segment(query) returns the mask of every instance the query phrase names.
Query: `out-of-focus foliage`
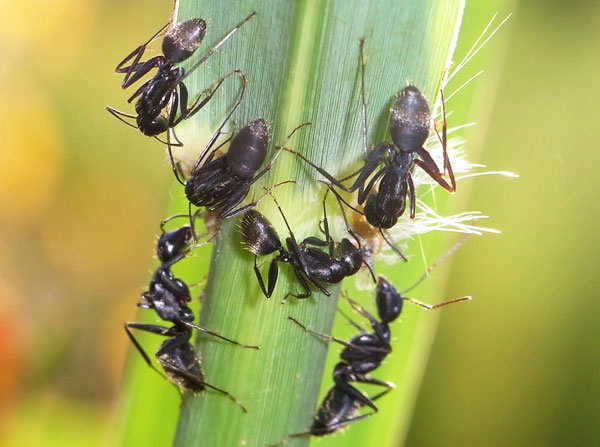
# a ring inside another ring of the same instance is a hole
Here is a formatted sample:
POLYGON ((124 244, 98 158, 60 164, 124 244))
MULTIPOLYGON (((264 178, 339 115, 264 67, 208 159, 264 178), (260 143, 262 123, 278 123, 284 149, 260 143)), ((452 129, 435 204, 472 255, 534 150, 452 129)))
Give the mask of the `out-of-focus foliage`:
MULTIPOLYGON (((113 71, 118 59, 166 21, 171 9, 168 1, 152 4, 137 2, 28 2, 5 4, 0 22, 0 90, 2 133, 0 140, 0 366, 0 445, 99 445, 110 440, 111 407, 118 386, 128 342, 120 325, 134 317, 136 297, 149 277, 149 259, 171 179, 161 147, 114 120, 103 109, 107 103, 121 108, 126 98, 113 71)), ((408 441, 410 445, 591 445, 596 442, 600 396, 598 338, 600 311, 596 301, 598 287, 597 184, 594 169, 600 162, 594 138, 596 122, 600 5, 590 1, 580 5, 534 0, 523 3, 511 23, 512 33, 505 70, 499 73, 491 62, 484 76, 502 78, 492 119, 467 132, 469 142, 483 145, 481 161, 493 169, 509 169, 522 175, 520 179, 487 178, 463 181, 460 186, 473 182, 473 199, 467 207, 493 216, 489 225, 502 229, 503 235, 473 239, 454 256, 448 298, 468 293, 476 298, 469 305, 445 314, 429 364, 408 441)), ((476 95, 480 113, 491 105, 482 91, 476 95)), ((468 1, 466 15, 476 3, 468 1)))

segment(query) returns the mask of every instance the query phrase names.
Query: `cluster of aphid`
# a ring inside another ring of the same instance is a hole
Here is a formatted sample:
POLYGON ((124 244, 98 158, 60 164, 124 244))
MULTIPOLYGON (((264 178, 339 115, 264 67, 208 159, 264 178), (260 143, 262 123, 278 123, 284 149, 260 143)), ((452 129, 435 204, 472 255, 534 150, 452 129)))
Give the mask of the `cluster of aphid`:
MULTIPOLYGON (((243 213, 240 224, 244 246, 255 255, 254 271, 263 294, 268 298, 274 293, 281 261, 290 265, 302 290, 299 294, 289 292, 286 296, 309 297, 313 289, 330 296, 325 284, 334 284, 357 273, 363 264, 367 266, 377 287, 376 300, 379 320, 354 301, 347 298, 352 308, 370 322, 370 332, 352 322, 361 333, 348 342, 313 331, 291 317, 292 321, 307 331, 345 346, 333 373, 334 385, 325 398, 309 431, 290 436, 327 434, 378 411, 373 401, 390 390, 391 385, 367 375, 377 368, 391 351, 389 324, 399 317, 404 299, 430 309, 469 298, 460 298, 431 307, 404 297, 383 277, 376 278, 372 265, 370 239, 358 225, 349 224, 344 211, 344 206, 363 216, 362 225, 379 234, 399 255, 403 256, 384 232, 395 225, 410 199, 410 217, 414 219, 416 198, 411 172, 417 165, 448 192, 455 192, 456 186, 446 147, 445 115, 439 137, 443 150, 443 172, 423 146, 430 133, 432 118, 427 100, 417 87, 410 85, 401 91, 392 106, 389 126, 392 142, 379 143, 369 152, 367 139, 363 47, 363 39, 359 46, 361 78, 364 164, 356 173, 344 179, 338 179, 286 145, 294 132, 309 123, 302 124, 291 132, 268 164, 261 169, 267 155, 268 131, 263 117, 253 120, 227 141, 230 147, 225 155, 216 156, 223 143, 215 147, 225 125, 242 102, 247 82, 246 75, 236 68, 218 80, 213 88, 191 101, 184 81, 241 27, 256 15, 254 11, 234 27, 187 71, 177 64, 192 58, 206 33, 206 22, 201 19, 190 19, 174 24, 169 23, 127 56, 116 68, 117 73, 124 74, 122 87, 127 88, 148 76, 127 101, 135 101, 135 114, 127 114, 107 106, 109 112, 130 126, 167 144, 175 178, 183 185, 190 204, 205 209, 221 221, 243 213), (309 236, 298 242, 271 190, 275 185, 255 201, 241 206, 254 183, 268 172, 276 159, 284 151, 294 154, 312 167, 328 181, 323 204, 323 237, 309 236), (185 180, 171 153, 172 147, 184 145, 175 134, 175 126, 202 110, 225 81, 234 75, 241 80, 241 90, 236 102, 199 157, 185 180), (325 201, 329 192, 336 196, 350 237, 335 242, 329 231, 325 201), (271 195, 288 229, 285 246, 269 221, 253 208, 265 195, 271 195), (387 389, 376 396, 368 397, 353 386, 352 381, 383 386, 387 389), (162 54, 142 61, 148 45, 162 36, 162 54), (266 285, 257 263, 257 257, 277 253, 269 264, 266 285), (356 203, 351 205, 339 192, 358 192, 356 203), (356 416, 357 411, 365 405, 374 412, 356 416), (348 187, 343 182, 352 177, 357 177, 348 187), (166 140, 158 136, 166 132, 166 140), (449 183, 443 177, 448 173, 449 183)), ((246 411, 244 407, 229 393, 206 382, 198 358, 190 341, 194 329, 246 348, 258 348, 240 344, 211 330, 193 324, 194 314, 188 306, 191 298, 188 286, 173 274, 172 267, 198 245, 194 224, 197 214, 189 212, 190 224, 165 232, 163 221, 157 249, 160 264, 155 270, 148 291, 144 292, 139 307, 154 310, 160 319, 169 322, 170 326, 139 323, 125 323, 125 330, 147 363, 152 366, 150 358, 130 330, 135 329, 167 337, 156 354, 169 380, 180 388, 198 393, 208 387, 226 395, 246 411)))

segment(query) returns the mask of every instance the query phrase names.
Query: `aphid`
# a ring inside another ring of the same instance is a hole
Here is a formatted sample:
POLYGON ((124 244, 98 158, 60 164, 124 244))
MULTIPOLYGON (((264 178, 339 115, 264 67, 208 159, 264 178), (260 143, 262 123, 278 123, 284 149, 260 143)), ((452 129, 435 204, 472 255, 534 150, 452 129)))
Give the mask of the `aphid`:
POLYGON ((167 337, 157 352, 156 357, 166 373, 168 380, 180 388, 196 393, 208 388, 218 391, 231 399, 246 413, 246 410, 231 394, 206 382, 201 368, 201 364, 190 341, 193 329, 203 332, 244 348, 259 349, 255 346, 243 345, 238 342, 225 337, 212 330, 193 324, 194 314, 187 304, 191 299, 188 286, 180 279, 174 277, 170 268, 191 250, 207 242, 191 246, 194 231, 187 225, 175 230, 162 232, 157 245, 157 253, 161 264, 157 267, 150 283, 149 290, 142 294, 142 300, 137 306, 147 309, 154 309, 161 320, 173 323, 170 327, 153 324, 127 322, 124 326, 127 334, 148 365, 161 374, 152 363, 149 356, 132 333, 132 329, 139 330, 167 337))
MULTIPOLYGON (((367 331, 347 317, 352 324, 361 331, 348 342, 334 337, 311 330, 290 315, 289 319, 306 331, 323 339, 336 342, 344 346, 340 355, 341 361, 335 366, 333 374, 334 386, 328 391, 308 432, 291 435, 291 437, 309 435, 322 436, 333 432, 351 423, 372 415, 379 410, 373 401, 387 393, 394 385, 370 376, 367 374, 379 367, 392 350, 390 343, 391 337, 390 323, 396 320, 401 313, 404 301, 408 301, 428 310, 471 299, 471 297, 463 297, 433 305, 423 303, 404 296, 385 278, 380 275, 376 291, 376 304, 379 320, 351 298, 345 296, 352 308, 369 321, 371 330, 367 331), (371 384, 388 388, 383 392, 370 398, 349 383, 351 382, 371 384), (356 416, 362 406, 367 406, 374 411, 356 416)), ((408 290, 422 282, 422 278, 408 290)))
POLYGON ((235 70, 222 77, 206 97, 200 101, 202 94, 190 104, 188 103, 189 93, 183 81, 206 60, 237 31, 240 27, 254 16, 253 12, 239 23, 195 64, 186 72, 183 67, 174 64, 187 60, 198 48, 206 32, 206 22, 201 18, 188 19, 178 23, 165 32, 167 24, 146 42, 130 53, 116 68, 116 73, 125 73, 122 88, 127 88, 156 67, 156 73, 136 90, 127 101, 131 102, 137 98, 135 105, 136 115, 127 114, 110 107, 105 107, 110 113, 131 127, 138 128, 143 134, 154 137, 170 146, 170 142, 161 140, 158 135, 173 128, 180 122, 192 116, 204 107, 227 78, 236 73, 242 78, 242 95, 247 81, 240 70, 235 70), (140 62, 148 44, 164 33, 162 54, 140 62), (135 125, 126 120, 135 119, 135 125), (163 115, 164 108, 168 108, 167 114, 163 115))
MULTIPOLYGON (((239 214, 255 206, 257 201, 238 208, 239 204, 246 198, 252 185, 269 171, 279 155, 280 150, 263 169, 259 171, 266 157, 268 145, 268 134, 267 125, 262 117, 250 122, 232 138, 227 154, 215 159, 214 157, 220 147, 216 148, 209 153, 221 130, 225 122, 221 126, 207 147, 200 156, 191 172, 190 176, 185 183, 178 177, 179 182, 185 185, 185 193, 190 203, 196 206, 204 207, 210 212, 218 211, 217 219, 221 221, 239 214), (209 152, 205 162, 200 166, 203 158, 209 152)), ((311 123, 303 123, 294 129, 286 138, 286 143, 296 131, 311 123)))
POLYGON ((450 192, 454 192, 456 188, 454 176, 447 153, 445 111, 441 137, 444 160, 444 169, 450 177, 451 186, 444 180, 437 165, 429 153, 423 146, 429 134, 432 118, 427 100, 417 87, 409 85, 399 93, 390 111, 390 131, 393 143, 386 142, 378 144, 371 152, 368 151, 366 110, 364 77, 365 67, 363 55, 364 40, 360 40, 360 53, 363 135, 364 164, 360 170, 349 177, 358 176, 353 184, 348 187, 322 168, 314 164, 303 155, 288 148, 283 148, 299 157, 313 167, 337 187, 347 192, 358 191, 357 202, 364 205, 364 213, 369 224, 380 230, 392 228, 405 211, 407 195, 410 199, 410 216, 414 219, 416 198, 411 172, 415 164, 421 167, 439 184, 450 192), (378 190, 373 191, 379 181, 378 190), (383 167, 377 170, 383 162, 383 167))
POLYGON ((359 270, 364 261, 362 249, 355 246, 345 237, 336 245, 329 233, 324 199, 323 203, 324 213, 324 240, 317 237, 307 237, 302 242, 298 243, 276 199, 272 196, 285 223, 289 234, 285 241, 287 249, 283 247, 280 239, 272 225, 262 214, 255 210, 246 211, 241 221, 241 228, 243 243, 247 249, 255 255, 254 264, 254 270, 263 294, 269 299, 272 294, 278 278, 278 262, 285 262, 291 265, 304 293, 299 294, 287 293, 297 298, 305 298, 311 295, 311 286, 330 297, 330 292, 319 283, 323 282, 331 284, 338 283, 346 277, 353 275, 359 270), (279 252, 270 263, 267 287, 265 287, 264 281, 257 264, 257 257, 270 254, 275 252, 279 252), (328 253, 314 247, 329 247, 328 253))

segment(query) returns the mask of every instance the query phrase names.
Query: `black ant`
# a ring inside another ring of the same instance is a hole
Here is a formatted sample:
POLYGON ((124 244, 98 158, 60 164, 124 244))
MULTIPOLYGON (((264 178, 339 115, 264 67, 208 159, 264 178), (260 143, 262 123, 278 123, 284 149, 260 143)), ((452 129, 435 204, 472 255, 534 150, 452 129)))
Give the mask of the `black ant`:
POLYGON ((272 225, 262 214, 255 210, 246 211, 241 221, 241 228, 243 243, 247 249, 255 255, 254 264, 254 270, 263 294, 270 299, 276 284, 278 275, 278 262, 285 262, 291 265, 300 284, 305 292, 300 294, 287 293, 297 298, 305 298, 311 295, 311 285, 327 296, 331 293, 319 283, 322 282, 333 284, 341 282, 344 278, 356 274, 364 262, 362 249, 355 246, 345 237, 336 247, 329 231, 325 204, 326 194, 323 201, 324 217, 323 221, 325 240, 314 237, 307 237, 299 244, 296 239, 283 212, 274 196, 271 195, 286 225, 289 235, 285 240, 287 249, 283 247, 280 239, 272 225), (276 250, 280 253, 271 261, 268 273, 268 286, 265 287, 264 281, 257 265, 257 257, 274 253, 276 250), (328 253, 313 247, 324 247, 329 246, 328 253))
MULTIPOLYGON (((181 121, 191 117, 205 106, 227 78, 236 73, 242 78, 242 92, 247 81, 240 70, 235 70, 222 77, 206 97, 200 102, 201 94, 192 104, 188 104, 188 90, 183 81, 204 62, 244 24, 257 13, 253 12, 239 23, 195 64, 186 72, 183 67, 175 67, 174 64, 187 60, 198 48, 206 32, 206 22, 201 18, 188 19, 178 23, 165 32, 169 23, 162 28, 146 42, 130 53, 116 68, 116 73, 125 73, 122 88, 127 88, 156 67, 157 71, 154 76, 141 85, 129 98, 128 103, 138 98, 135 105, 136 115, 128 114, 107 106, 106 108, 111 114, 131 127, 137 128, 143 133, 171 146, 170 142, 161 140, 158 135, 173 128, 181 121), (164 33, 162 45, 162 54, 140 62, 148 44, 164 33), (164 116, 161 112, 168 106, 168 115, 164 116), (135 119, 136 124, 129 123, 125 118, 135 119), (180 114, 176 116, 179 108, 180 114)), ((181 146, 179 140, 176 145, 181 146)))
MULTIPOLYGON (((221 221, 239 214, 255 206, 259 202, 254 202, 236 209, 241 202, 246 198, 252 185, 269 171, 279 155, 280 150, 263 169, 259 171, 266 157, 268 145, 268 130, 264 118, 254 119, 238 132, 231 140, 228 152, 219 158, 214 158, 221 145, 212 150, 202 165, 200 166, 204 158, 209 152, 219 136, 224 125, 231 115, 232 110, 215 134, 196 162, 187 181, 183 182, 175 170, 178 181, 185 186, 185 192, 190 204, 201 207, 205 207, 209 212, 218 211, 217 220, 221 221)), ((295 128, 286 138, 286 143, 298 129, 311 123, 303 123, 295 128)))
MULTIPOLYGON (((326 395, 308 432, 290 435, 294 437, 308 435, 323 436, 334 432, 351 423, 373 415, 378 409, 374 401, 394 388, 393 384, 379 380, 367 374, 379 367, 392 350, 390 343, 391 337, 390 323, 394 321, 400 316, 405 300, 428 310, 471 299, 471 297, 463 297, 447 301, 434 305, 425 304, 404 296, 385 278, 380 275, 376 290, 376 304, 379 320, 356 302, 344 295, 354 311, 366 318, 370 323, 371 331, 367 331, 348 317, 346 317, 361 333, 353 337, 349 342, 311 330, 292 317, 287 317, 307 332, 329 341, 333 341, 345 346, 340 355, 341 361, 335 366, 333 374, 334 385, 326 395), (351 382, 371 384, 388 388, 384 391, 372 397, 367 396, 350 384, 351 382), (371 407, 372 412, 356 416, 356 412, 364 406, 371 407)), ((433 267, 430 267, 425 275, 408 290, 414 288, 426 277, 433 267)))
MULTIPOLYGON (((124 326, 129 337, 148 365, 162 375, 153 365, 148 355, 132 333, 131 328, 167 337, 155 355, 166 373, 168 380, 180 388, 196 393, 210 388, 227 396, 245 412, 247 411, 230 393, 205 382, 201 364, 190 341, 193 329, 219 338, 233 344, 246 348, 259 349, 258 347, 245 345, 225 337, 212 330, 193 324, 194 314, 187 304, 191 299, 188 286, 180 279, 174 277, 171 268, 174 264, 185 257, 191 250, 205 244, 191 245, 193 237, 193 228, 187 225, 172 231, 164 231, 165 220, 160 226, 163 231, 157 245, 157 253, 161 264, 156 270, 150 283, 149 290, 142 294, 142 300, 137 306, 147 309, 154 309, 161 319, 174 324, 169 327, 154 324, 127 322, 124 326)), ((173 217, 187 217, 187 215, 179 215, 173 217)))
POLYGON ((365 69, 363 53, 364 40, 361 38, 359 47, 360 53, 362 109, 364 164, 361 169, 345 179, 339 180, 323 169, 313 163, 300 153, 288 148, 281 148, 296 155, 313 167, 337 187, 347 192, 358 191, 358 203, 364 205, 364 213, 369 224, 380 230, 392 228, 405 210, 407 197, 410 197, 410 217, 414 219, 416 202, 415 189, 411 173, 414 165, 418 165, 441 186, 449 192, 454 192, 456 188, 454 176, 447 152, 445 108, 442 94, 443 122, 441 137, 434 122, 435 130, 443 145, 444 171, 448 172, 451 183, 450 185, 444 180, 437 165, 429 153, 423 146, 429 135, 432 119, 428 103, 425 97, 417 87, 410 85, 406 87, 399 93, 390 110, 390 131, 393 143, 386 142, 378 144, 371 152, 368 151, 367 136, 367 124, 364 77, 365 69), (351 186, 346 187, 340 181, 359 175, 351 186), (372 191, 379 180, 378 192, 372 191), (375 172, 382 162, 384 165, 379 171, 375 172))

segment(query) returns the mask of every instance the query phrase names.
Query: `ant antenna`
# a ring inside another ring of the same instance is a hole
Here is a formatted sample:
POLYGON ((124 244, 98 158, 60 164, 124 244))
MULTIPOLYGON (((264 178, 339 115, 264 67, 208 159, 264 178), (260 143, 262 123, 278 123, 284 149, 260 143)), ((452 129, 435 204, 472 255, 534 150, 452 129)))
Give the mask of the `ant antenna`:
MULTIPOLYGON (((269 167, 274 163, 281 153, 281 149, 284 148, 287 143, 294 134, 301 128, 310 125, 312 125, 312 122, 304 122, 296 127, 289 133, 281 146, 277 145, 276 144, 275 148, 277 151, 276 155, 273 158, 269 163, 269 167)), ((259 177, 258 175, 257 178, 259 177)))
POLYGON ((446 301, 433 305, 425 303, 406 297, 402 296, 402 300, 407 301, 420 307, 427 310, 431 310, 448 305, 464 301, 468 301, 472 299, 471 295, 454 299, 446 301))
POLYGON ((429 276, 431 272, 447 259, 463 245, 470 235, 471 234, 466 234, 444 254, 436 261, 432 265, 428 266, 424 274, 411 286, 403 291, 402 294, 408 293, 415 288, 421 283, 429 276))
POLYGON ((184 75, 180 80, 181 82, 190 75, 194 71, 211 56, 217 51, 219 47, 223 45, 237 30, 253 17, 257 13, 254 11, 250 14, 232 29, 210 50, 201 58, 199 59, 197 63, 192 66, 184 75))
POLYGON ((267 194, 269 194, 276 205, 285 223, 289 233, 295 244, 296 242, 295 237, 287 220, 277 200, 270 190, 267 190, 267 194))
MULTIPOLYGON (((350 226, 347 219, 347 216, 343 207, 342 203, 349 207, 351 209, 359 214, 364 215, 364 213, 351 205, 345 200, 341 196, 335 189, 332 184, 321 180, 317 180, 324 184, 328 187, 324 200, 325 200, 329 191, 332 191, 337 201, 342 214, 343 219, 346 227, 347 232, 356 240, 359 249, 362 249, 362 245, 361 240, 363 241, 366 240, 356 233, 350 226)), ((373 269, 372 258, 370 263, 367 260, 363 259, 363 263, 368 269, 374 282, 376 282, 376 277, 373 269)), ((370 249, 367 245, 367 248, 370 252, 370 249)), ((325 202, 324 205, 325 208, 325 202)))

